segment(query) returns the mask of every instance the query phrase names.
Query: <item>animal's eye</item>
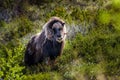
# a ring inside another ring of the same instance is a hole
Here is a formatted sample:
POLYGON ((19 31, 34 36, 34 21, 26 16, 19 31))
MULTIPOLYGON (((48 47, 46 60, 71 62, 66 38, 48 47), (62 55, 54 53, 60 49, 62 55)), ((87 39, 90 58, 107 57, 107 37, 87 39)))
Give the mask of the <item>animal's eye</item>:
POLYGON ((55 28, 53 28, 53 31, 55 31, 55 28))
POLYGON ((53 29, 54 33, 56 33, 56 29, 54 27, 53 29))

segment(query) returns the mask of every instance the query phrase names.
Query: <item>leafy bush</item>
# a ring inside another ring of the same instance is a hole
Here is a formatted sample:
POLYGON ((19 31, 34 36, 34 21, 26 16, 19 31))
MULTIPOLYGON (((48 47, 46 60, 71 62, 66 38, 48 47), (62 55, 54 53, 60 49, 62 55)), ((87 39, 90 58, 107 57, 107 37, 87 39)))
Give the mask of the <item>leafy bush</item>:
POLYGON ((5 47, 3 48, 5 52, 3 52, 7 54, 1 54, 6 56, 4 57, 5 56, 0 56, 0 70, 1 68, 0 73, 1 71, 2 75, 0 75, 1 78, 6 79, 13 79, 11 80, 15 79, 22 80, 24 77, 23 72, 22 72, 24 68, 25 67, 21 65, 23 65, 22 60, 23 62, 23 54, 21 53, 24 53, 24 49, 23 45, 19 45, 19 46, 13 49, 9 49, 5 47))
POLYGON ((0 32, 2 36, 1 35, 2 40, 6 41, 10 41, 14 39, 20 38, 27 34, 27 33, 31 32, 33 28, 33 24, 29 19, 25 17, 20 17, 22 18, 16 19, 16 20, 12 22, 7 24, 6 22, 5 26, 6 25, 3 29, 2 27, 0 31, 2 32, 0 32))
POLYGON ((14 8, 11 6, 14 6, 16 2, 14 1, 16 0, 2 0, 4 1, 0 1, 0 3, 1 7, 8 8, 14 8))
POLYGON ((33 27, 33 23, 28 19, 24 17, 23 16, 20 20, 18 30, 19 36, 21 37, 32 31, 33 27))
POLYGON ((0 27, 5 27, 6 22, 5 22, 1 20, 0 23, 0 27))
MULTIPOLYGON (((119 75, 119 67, 118 69, 120 62, 120 57, 119 59, 120 53, 119 55, 120 51, 119 49, 120 47, 120 35, 117 35, 120 33, 116 33, 112 34, 114 33, 107 35, 99 35, 99 37, 97 33, 97 35, 93 34, 95 35, 89 35, 85 37, 83 35, 83 37, 79 35, 77 35, 75 40, 73 40, 72 45, 74 45, 73 47, 74 51, 79 51, 76 53, 79 53, 79 55, 83 60, 84 61, 87 63, 100 64, 98 63, 105 62, 104 66, 106 66, 106 72, 109 72, 106 74, 119 75)), ((71 54, 73 54, 72 52, 71 54)))

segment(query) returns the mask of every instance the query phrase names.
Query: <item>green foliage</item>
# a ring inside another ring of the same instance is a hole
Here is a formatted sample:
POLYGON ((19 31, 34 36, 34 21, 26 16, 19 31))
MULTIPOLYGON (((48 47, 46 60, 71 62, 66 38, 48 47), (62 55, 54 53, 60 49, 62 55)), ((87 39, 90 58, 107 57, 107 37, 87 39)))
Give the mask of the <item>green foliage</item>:
POLYGON ((118 0, 112 0, 112 7, 116 9, 120 9, 120 5, 119 7, 120 4, 120 1, 118 0))
POLYGON ((31 32, 33 26, 32 22, 28 19, 24 17, 23 16, 20 20, 19 24, 17 24, 21 26, 18 27, 18 32, 20 36, 21 37, 30 32, 31 32))
POLYGON ((0 60, 0 70, 1 68, 0 73, 3 75, 0 75, 1 78, 8 80, 8 79, 12 79, 13 80, 14 79, 21 80, 25 77, 24 76, 22 72, 23 68, 24 70, 24 66, 20 66, 22 65, 23 55, 22 53, 24 52, 24 48, 23 45, 19 45, 19 46, 13 49, 13 50, 6 48, 4 49, 6 50, 4 50, 6 54, 2 54, 7 56, 5 57, 1 57, 0 60))
POLYGON ((119 13, 115 14, 117 13, 113 13, 114 15, 113 17, 112 15, 112 20, 113 26, 114 26, 116 30, 120 31, 120 26, 119 22, 120 24, 119 18, 120 20, 120 13, 119 15, 120 11, 119 13))
POLYGON ((110 13, 107 11, 104 10, 99 12, 99 18, 98 16, 99 23, 101 23, 107 25, 110 23, 111 17, 110 13))
POLYGON ((65 15, 66 12, 64 7, 56 7, 51 14, 51 16, 60 16, 65 17, 66 13, 65 15))
POLYGON ((0 5, 5 8, 11 8, 15 5, 16 1, 14 0, 2 0, 4 1, 0 1, 0 5))
POLYGON ((1 20, 0 23, 0 27, 5 27, 6 22, 5 22, 1 20))
POLYGON ((29 76, 24 79, 26 80, 40 80, 38 79, 43 80, 51 80, 51 76, 50 73, 40 73, 36 75, 37 74, 35 74, 31 76, 30 74, 29 76))
POLYGON ((40 4, 50 3, 54 1, 52 0, 29 0, 27 1, 31 4, 42 5, 40 4))
POLYGON ((22 37, 28 33, 32 31, 33 27, 33 23, 27 18, 26 17, 22 17, 18 19, 15 20, 15 21, 8 23, 10 24, 5 23, 6 26, 0 29, 2 30, 0 30, 1 32, 0 31, 1 37, 0 38, 2 38, 2 40, 6 41, 10 41, 14 39, 17 39, 22 37))
POLYGON ((104 59, 106 64, 103 65, 106 66, 106 69, 111 76, 111 74, 113 75, 117 75, 115 74, 119 75, 119 67, 118 69, 120 62, 120 56, 119 58, 120 54, 119 55, 120 51, 119 52, 120 45, 120 35, 116 35, 120 33, 115 33, 113 34, 114 33, 107 35, 99 35, 99 36, 94 34, 94 35, 95 36, 91 35, 84 37, 76 36, 76 38, 73 42, 72 44, 73 44, 75 48, 74 49, 74 50, 78 50, 79 55, 81 56, 83 60, 87 63, 99 64, 100 62, 104 62, 104 59), (77 44, 78 43, 80 44, 77 44))

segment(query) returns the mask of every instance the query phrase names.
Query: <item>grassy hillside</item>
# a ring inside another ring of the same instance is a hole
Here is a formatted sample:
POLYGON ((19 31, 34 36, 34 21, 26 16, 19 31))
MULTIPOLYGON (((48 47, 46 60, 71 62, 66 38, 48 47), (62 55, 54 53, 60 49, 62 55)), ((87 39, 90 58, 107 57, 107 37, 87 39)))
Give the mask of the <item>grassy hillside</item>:
POLYGON ((4 1, 0 1, 0 80, 56 80, 120 80, 120 19, 120 1, 118 0, 61 0, 57 0, 53 2, 53 0, 17 0, 19 1, 13 0, 2 0, 4 1), (25 47, 28 41, 30 40, 31 36, 41 31, 42 27, 45 23, 52 16, 57 16, 65 20, 68 33, 64 50, 62 56, 57 58, 56 65, 55 63, 53 67, 43 64, 39 64, 35 66, 27 67, 24 66, 23 59, 24 55, 25 47))

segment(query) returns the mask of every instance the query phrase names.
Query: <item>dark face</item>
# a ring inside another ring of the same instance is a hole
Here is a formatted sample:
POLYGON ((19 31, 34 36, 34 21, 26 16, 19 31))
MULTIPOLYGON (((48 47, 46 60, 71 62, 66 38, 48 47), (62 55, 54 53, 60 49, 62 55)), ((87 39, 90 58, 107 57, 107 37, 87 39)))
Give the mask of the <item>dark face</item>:
POLYGON ((63 41, 64 37, 64 24, 62 24, 58 22, 56 23, 54 23, 52 28, 54 35, 55 40, 60 43, 61 42, 63 41))

